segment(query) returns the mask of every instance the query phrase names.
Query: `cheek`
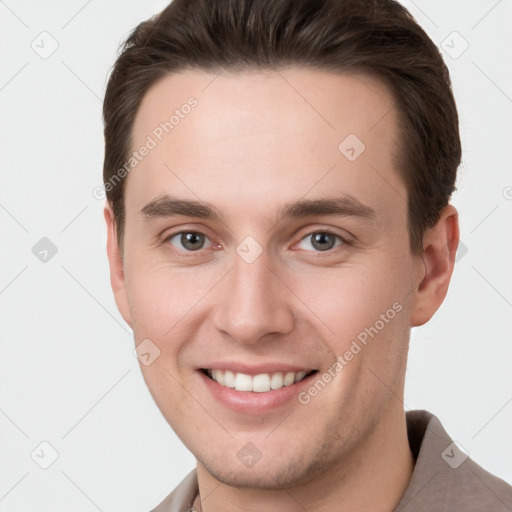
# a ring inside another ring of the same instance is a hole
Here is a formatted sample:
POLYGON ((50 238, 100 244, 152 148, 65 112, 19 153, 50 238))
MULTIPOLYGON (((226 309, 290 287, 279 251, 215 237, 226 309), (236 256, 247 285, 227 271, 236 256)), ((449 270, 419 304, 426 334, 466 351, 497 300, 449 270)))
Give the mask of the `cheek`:
POLYGON ((128 299, 134 320, 134 328, 137 340, 141 337, 153 338, 165 344, 172 339, 172 332, 183 327, 183 321, 188 315, 192 317, 197 306, 213 284, 208 274, 202 273, 200 280, 193 268, 171 269, 168 265, 157 262, 149 262, 134 258, 126 267, 126 278, 128 299))
POLYGON ((406 262, 388 261, 366 263, 362 262, 328 270, 324 269, 316 275, 302 275, 296 278, 293 288, 309 310, 317 317, 316 324, 320 326, 327 338, 335 340, 336 348, 341 350, 361 333, 376 324, 379 331, 390 331, 392 323, 394 328, 401 323, 396 321, 405 309, 410 299, 406 262), (310 285, 316 282, 316 286, 310 285))
MULTIPOLYGON (((311 310, 315 312, 321 321, 315 321, 316 327, 326 332, 324 339, 330 350, 332 362, 327 373, 337 375, 321 393, 322 397, 313 406, 320 416, 326 403, 330 404, 333 415, 342 414, 356 422, 363 424, 366 411, 371 410, 377 414, 376 404, 380 404, 381 409, 385 407, 394 391, 398 393, 406 360, 409 332, 407 318, 407 305, 398 300, 400 287, 394 282, 381 282, 376 286, 370 273, 363 272, 358 279, 350 280, 347 274, 344 279, 339 275, 337 279, 329 280, 318 294, 310 294, 306 300, 311 310)), ((307 293, 305 286, 299 293, 307 293)))
POLYGON ((163 355, 155 360, 150 366, 141 366, 142 374, 148 389, 155 403, 170 426, 183 441, 200 435, 200 428, 203 423, 196 421, 203 411, 196 401, 192 400, 187 388, 183 383, 183 378, 174 366, 173 361, 163 355))

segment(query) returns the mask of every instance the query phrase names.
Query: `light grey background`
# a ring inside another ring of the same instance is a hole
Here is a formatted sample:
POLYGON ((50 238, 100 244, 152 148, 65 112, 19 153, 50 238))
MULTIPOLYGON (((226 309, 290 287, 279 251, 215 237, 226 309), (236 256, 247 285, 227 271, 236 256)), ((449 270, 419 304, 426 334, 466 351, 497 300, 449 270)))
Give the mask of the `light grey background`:
MULTIPOLYGON (((103 147, 101 108, 107 76, 121 42, 136 24, 165 7, 165 1, 36 1, 0 0, 0 105, 1 109, 0 142, 1 183, 0 190, 0 317, 1 332, 0 373, 0 511, 144 511, 159 503, 195 463, 164 420, 147 390, 134 354, 131 332, 118 313, 111 293, 105 248, 106 233, 102 216, 103 203, 91 193, 101 182, 103 147), (57 247, 57 253, 42 263, 31 249, 45 236, 57 247), (52 446, 59 456, 47 470, 39 466, 52 462, 52 446)), ((437 414, 450 434, 483 466, 512 484, 512 321, 512 250, 511 243, 512 205, 511 143, 512 79, 510 64, 512 4, 510 0, 446 1, 403 1, 443 51, 451 73, 460 114, 463 157, 454 203, 460 211, 462 241, 468 252, 460 252, 448 298, 431 323, 413 331, 405 401, 407 409, 424 408, 437 414)))

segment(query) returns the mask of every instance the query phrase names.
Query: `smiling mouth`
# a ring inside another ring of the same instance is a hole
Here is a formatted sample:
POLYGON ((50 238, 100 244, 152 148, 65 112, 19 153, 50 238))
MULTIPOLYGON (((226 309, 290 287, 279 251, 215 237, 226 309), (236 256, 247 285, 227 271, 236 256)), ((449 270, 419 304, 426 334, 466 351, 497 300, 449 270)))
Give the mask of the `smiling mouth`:
POLYGON ((237 391, 252 392, 256 392, 261 393, 279 389, 290 386, 301 381, 307 377, 317 372, 317 370, 292 372, 280 372, 264 373, 252 376, 247 374, 235 372, 229 370, 211 369, 202 369, 201 371, 208 377, 216 382, 221 386, 233 389, 237 391))

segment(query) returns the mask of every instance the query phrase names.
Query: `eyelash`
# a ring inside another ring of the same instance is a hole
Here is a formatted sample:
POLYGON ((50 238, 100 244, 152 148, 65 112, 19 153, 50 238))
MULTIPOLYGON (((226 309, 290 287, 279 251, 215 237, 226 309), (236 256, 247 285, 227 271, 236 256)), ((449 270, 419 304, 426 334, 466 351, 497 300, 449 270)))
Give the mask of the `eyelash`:
MULTIPOLYGON (((349 245, 349 241, 344 237, 333 231, 328 229, 322 229, 309 232, 301 237, 297 244, 308 238, 316 234, 323 234, 335 237, 337 239, 342 242, 340 244, 330 249, 323 251, 307 250, 320 256, 323 254, 332 255, 335 250, 341 247, 349 245)), ((190 230, 183 230, 171 234, 167 236, 162 240, 162 244, 167 244, 171 246, 173 251, 177 253, 182 257, 192 257, 206 250, 211 250, 211 247, 204 249, 199 249, 195 251, 192 251, 184 249, 177 249, 169 243, 175 236, 191 233, 204 236, 211 242, 208 236, 200 231, 190 230)), ((218 245, 212 242, 212 246, 218 245)))

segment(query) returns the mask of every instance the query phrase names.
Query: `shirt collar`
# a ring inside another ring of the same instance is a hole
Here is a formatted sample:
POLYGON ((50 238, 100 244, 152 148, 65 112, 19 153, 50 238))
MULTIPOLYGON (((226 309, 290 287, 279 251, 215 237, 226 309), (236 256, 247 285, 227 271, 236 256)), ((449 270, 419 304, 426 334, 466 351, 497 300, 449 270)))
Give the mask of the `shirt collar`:
MULTIPOLYGON (((416 410, 406 412, 407 429, 409 444, 415 460, 415 465, 411 479, 405 493, 394 512, 425 512, 454 510, 477 511, 512 511, 512 488, 503 481, 487 472, 469 458, 463 449, 450 438, 437 417, 427 411, 416 410)), ((194 468, 170 495, 151 512, 181 512, 190 510, 198 491, 197 473, 194 468)))

